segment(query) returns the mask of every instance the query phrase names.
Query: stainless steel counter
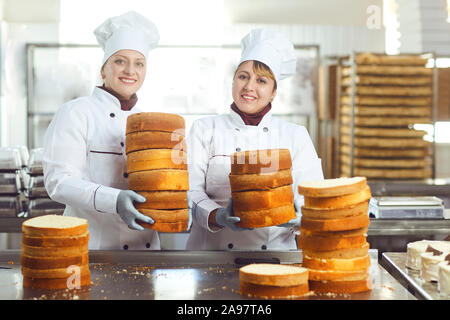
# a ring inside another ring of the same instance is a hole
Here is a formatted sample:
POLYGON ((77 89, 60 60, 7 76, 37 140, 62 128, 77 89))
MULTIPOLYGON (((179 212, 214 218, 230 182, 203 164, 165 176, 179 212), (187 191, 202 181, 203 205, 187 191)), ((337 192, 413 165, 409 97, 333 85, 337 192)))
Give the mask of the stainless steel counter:
MULTIPOLYGON (((88 299, 99 300, 106 299, 110 300, 125 299, 164 299, 227 300, 252 299, 246 296, 241 296, 238 291, 239 287, 238 268, 245 263, 269 261, 283 263, 301 263, 302 259, 301 251, 246 252, 232 251, 175 251, 165 252, 157 251, 153 252, 149 251, 142 252, 136 251, 91 251, 89 255, 92 286, 76 290, 40 290, 23 288, 20 267, 20 251, 14 250, 0 251, 0 299, 88 299)), ((371 260, 370 273, 373 284, 373 290, 363 293, 339 295, 326 295, 312 294, 302 298, 303 300, 334 299, 385 300, 416 299, 377 262, 377 250, 370 250, 371 260)))
MULTIPOLYGON (((404 236, 411 235, 423 237, 439 235, 450 235, 450 219, 370 219, 370 223, 368 233, 369 236, 388 236, 392 235, 397 236, 404 236)), ((13 233, 21 233, 21 226, 24 220, 23 218, 0 218, 0 232, 13 233)))
POLYGON ((439 300, 443 299, 448 300, 450 296, 444 297, 438 291, 437 286, 437 282, 426 282, 421 279, 419 270, 413 270, 406 267, 406 252, 386 252, 382 254, 382 259, 381 263, 387 271, 391 274, 412 294, 419 299, 430 300, 439 300))

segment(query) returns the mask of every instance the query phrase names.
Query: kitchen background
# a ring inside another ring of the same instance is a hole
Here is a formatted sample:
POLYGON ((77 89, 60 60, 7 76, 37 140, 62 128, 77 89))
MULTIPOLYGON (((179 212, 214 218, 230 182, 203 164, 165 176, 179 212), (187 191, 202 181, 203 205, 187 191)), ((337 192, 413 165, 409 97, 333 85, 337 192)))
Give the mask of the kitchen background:
MULTIPOLYGON (((449 3, 445 0, 319 0, 311 1, 289 0, 145 0, 114 1, 110 0, 0 0, 0 145, 2 149, 0 162, 7 163, 12 153, 21 163, 19 167, 4 171, 1 182, 5 188, 9 184, 17 184, 17 190, 0 195, 0 205, 6 216, 13 208, 17 216, 62 209, 60 205, 50 202, 42 188, 42 174, 39 169, 42 138, 53 114, 61 104, 76 97, 90 94, 94 85, 101 85, 99 72, 102 53, 92 32, 98 24, 111 16, 134 10, 146 16, 157 25, 161 36, 160 47, 150 53, 146 83, 138 94, 141 105, 148 111, 160 111, 178 113, 185 117, 188 131, 193 120, 208 115, 226 112, 231 104, 231 81, 240 53, 240 39, 252 28, 266 26, 284 32, 295 45, 298 58, 298 75, 279 84, 279 94, 274 103, 274 113, 285 119, 306 126, 320 155, 324 160, 324 171, 327 178, 337 177, 335 165, 338 161, 330 147, 334 144, 336 120, 330 113, 330 75, 328 66, 340 57, 351 56, 356 52, 368 52, 386 54, 432 53, 428 66, 444 71, 434 77, 435 99, 432 123, 415 123, 417 129, 426 129, 429 133, 424 139, 433 142, 434 176, 440 184, 448 184, 450 175, 450 76, 444 76, 450 65, 450 34, 449 3)), ((19 248, 21 235, 10 228, 0 218, 0 248, 19 248)), ((163 249, 183 249, 187 234, 162 234, 163 249)))

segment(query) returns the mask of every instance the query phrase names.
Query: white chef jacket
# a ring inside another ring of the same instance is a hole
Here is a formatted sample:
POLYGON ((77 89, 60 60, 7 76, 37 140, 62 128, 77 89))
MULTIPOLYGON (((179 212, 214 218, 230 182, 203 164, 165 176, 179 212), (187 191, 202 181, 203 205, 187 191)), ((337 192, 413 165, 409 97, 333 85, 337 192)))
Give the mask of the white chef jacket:
POLYGON ((192 207, 193 223, 187 243, 187 250, 284 250, 296 249, 295 234, 296 230, 287 228, 274 226, 244 231, 234 231, 228 228, 217 230, 211 229, 208 224, 209 214, 215 209, 227 206, 231 193, 229 181, 229 174, 231 170, 231 160, 230 155, 238 151, 272 149, 289 149, 291 155, 294 198, 297 204, 303 205, 303 197, 298 194, 297 186, 300 181, 313 180, 323 180, 321 161, 318 157, 308 133, 305 127, 284 121, 272 116, 271 110, 264 116, 258 126, 247 126, 236 112, 231 109, 229 114, 208 117, 197 120, 193 123, 188 139, 189 175, 190 188, 189 195, 192 207))
POLYGON ((127 116, 141 111, 135 106, 129 111, 121 111, 120 100, 104 90, 96 87, 91 96, 83 97, 67 102, 60 107, 51 122, 45 134, 43 164, 45 187, 51 199, 67 205, 63 215, 88 219, 88 229, 90 234, 89 249, 114 250, 118 249, 141 250, 160 250, 160 243, 158 233, 152 230, 137 231, 128 228, 127 224, 122 221, 116 210, 116 201, 120 190, 129 190, 126 171, 125 136, 127 116))

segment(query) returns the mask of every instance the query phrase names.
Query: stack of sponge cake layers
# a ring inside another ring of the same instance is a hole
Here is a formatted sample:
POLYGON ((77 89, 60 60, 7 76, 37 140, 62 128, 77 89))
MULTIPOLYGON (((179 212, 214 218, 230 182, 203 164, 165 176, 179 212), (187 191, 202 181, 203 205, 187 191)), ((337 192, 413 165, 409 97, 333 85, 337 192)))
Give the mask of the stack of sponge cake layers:
POLYGON ((370 262, 370 257, 368 253, 369 245, 366 240, 367 232, 370 221, 368 214, 368 203, 371 197, 371 193, 365 177, 329 179, 321 181, 299 183, 298 192, 304 196, 304 205, 302 209, 302 216, 298 246, 303 252, 303 266, 309 269, 309 283, 312 291, 322 293, 350 293, 366 291, 371 289, 371 282, 369 274, 370 262))
POLYGON ((185 131, 185 122, 183 117, 174 114, 150 112, 143 112, 130 115, 127 120, 126 136, 127 170, 129 181, 129 188, 146 198, 146 202, 135 204, 137 210, 143 214, 152 218, 156 222, 152 225, 143 222, 139 222, 143 227, 163 232, 178 232, 188 229, 188 213, 187 192, 189 188, 186 154, 185 131))
POLYGON ((90 277, 88 249, 89 233, 87 228, 88 224, 86 219, 56 215, 45 215, 26 220, 22 225, 22 238, 21 269, 23 277, 23 286, 28 288, 49 289, 72 289, 78 286, 83 286, 90 285, 91 281, 90 277))
POLYGON ((293 199, 291 167, 292 163, 290 153, 288 149, 269 149, 265 150, 258 150, 239 152, 234 153, 232 156, 231 172, 229 176, 232 195, 234 214, 241 219, 237 225, 241 227, 258 228, 279 225, 287 222, 295 217, 295 210, 293 204, 293 199))

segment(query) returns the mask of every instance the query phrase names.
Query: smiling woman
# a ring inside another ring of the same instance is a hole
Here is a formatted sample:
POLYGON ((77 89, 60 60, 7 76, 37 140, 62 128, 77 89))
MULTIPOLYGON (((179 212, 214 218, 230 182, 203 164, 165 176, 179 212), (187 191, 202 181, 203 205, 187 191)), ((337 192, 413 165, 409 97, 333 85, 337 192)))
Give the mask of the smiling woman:
POLYGON ((144 229, 137 221, 153 224, 153 220, 136 210, 134 202, 145 202, 145 198, 129 189, 126 168, 125 130, 128 116, 142 111, 137 104, 137 92, 141 87, 146 77, 146 68, 149 51, 157 46, 159 39, 159 33, 155 25, 145 17, 135 12, 130 12, 110 18, 95 29, 94 34, 104 53, 100 72, 104 81, 103 86, 94 88, 92 95, 76 99, 63 104, 53 118, 45 136, 43 161, 45 186, 51 199, 67 205, 63 215, 88 219, 90 232, 89 249, 159 250, 161 245, 156 231, 144 229))
MULTIPOLYGON (((232 93, 233 102, 229 113, 200 119, 193 122, 188 140, 189 176, 190 189, 189 194, 192 204, 193 223, 186 249, 195 250, 286 250, 296 248, 295 233, 300 221, 300 209, 303 199, 298 193, 297 187, 292 189, 293 199, 297 206, 296 212, 297 216, 288 222, 273 226, 250 229, 239 226, 240 218, 234 215, 233 202, 237 203, 237 199, 231 199, 230 175, 232 154, 239 151, 271 149, 287 149, 292 156, 292 179, 295 187, 301 180, 323 180, 321 164, 310 138, 305 128, 273 117, 271 112, 272 102, 277 93, 277 82, 296 73, 296 58, 293 45, 283 34, 267 29, 255 29, 243 38, 241 60, 233 78, 232 93)), ((295 216, 293 205, 286 209, 284 201, 276 211, 279 216, 290 210, 288 218, 295 216)), ((252 195, 253 202, 262 205, 262 210, 269 209, 267 205, 268 201, 259 201, 252 195)), ((253 174, 250 179, 268 178, 253 174)), ((266 192, 263 197, 269 197, 270 193, 266 192)), ((293 187, 287 182, 288 189, 293 187)), ((291 170, 287 170, 290 178, 291 170)), ((277 158, 279 166, 281 160, 277 158)))

